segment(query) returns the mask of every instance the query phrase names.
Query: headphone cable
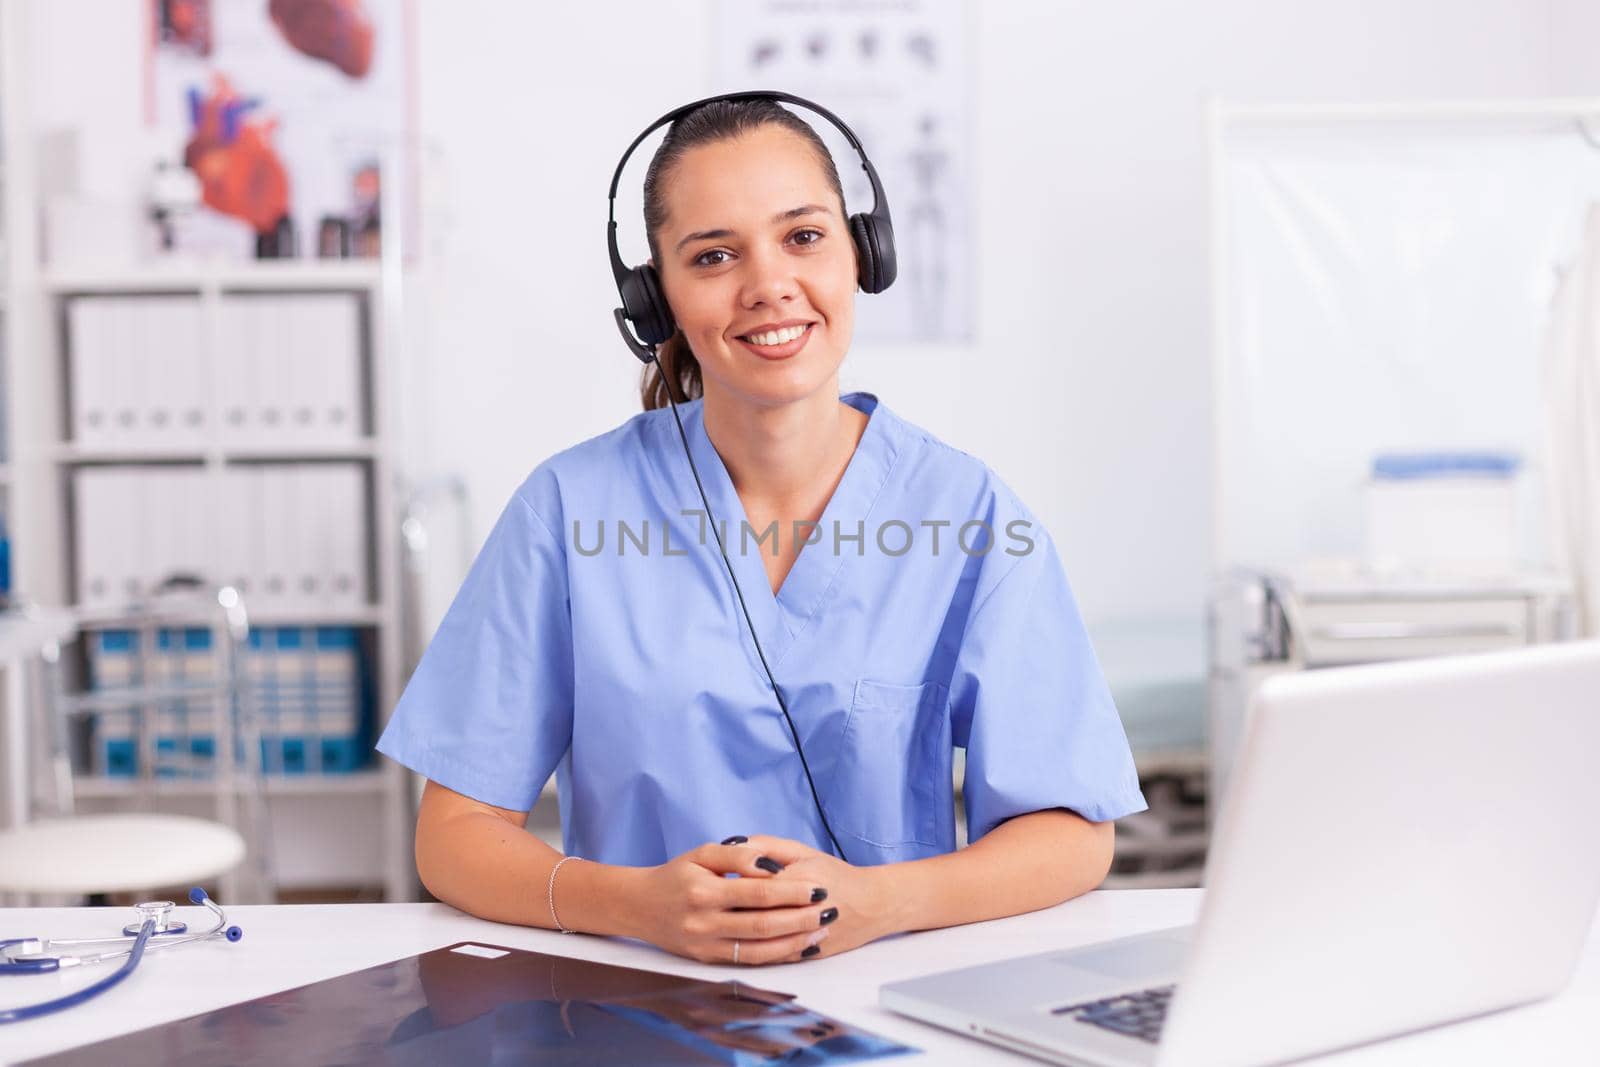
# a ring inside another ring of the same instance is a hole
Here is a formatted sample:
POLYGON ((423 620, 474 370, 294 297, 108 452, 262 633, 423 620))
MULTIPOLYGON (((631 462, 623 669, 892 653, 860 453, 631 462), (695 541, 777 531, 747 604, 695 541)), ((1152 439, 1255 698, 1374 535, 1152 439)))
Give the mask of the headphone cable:
POLYGON ((672 387, 656 357, 656 345, 650 347, 650 360, 660 376, 696 486, 706 510, 707 517, 761 663, 789 728, 796 750, 800 757, 810 791, 825 830, 840 859, 849 862, 827 819, 794 722, 766 659, 735 574, 692 456, 692 452, 672 394, 672 387))

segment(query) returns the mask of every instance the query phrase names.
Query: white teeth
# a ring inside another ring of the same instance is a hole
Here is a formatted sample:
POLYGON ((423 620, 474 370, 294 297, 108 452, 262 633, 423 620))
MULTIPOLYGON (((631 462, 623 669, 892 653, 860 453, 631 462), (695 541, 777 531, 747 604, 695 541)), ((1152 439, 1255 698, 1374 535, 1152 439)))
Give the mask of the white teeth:
POLYGON ((758 334, 747 335, 745 339, 751 343, 764 346, 772 346, 787 343, 799 337, 806 329, 806 325, 797 325, 782 329, 758 334))

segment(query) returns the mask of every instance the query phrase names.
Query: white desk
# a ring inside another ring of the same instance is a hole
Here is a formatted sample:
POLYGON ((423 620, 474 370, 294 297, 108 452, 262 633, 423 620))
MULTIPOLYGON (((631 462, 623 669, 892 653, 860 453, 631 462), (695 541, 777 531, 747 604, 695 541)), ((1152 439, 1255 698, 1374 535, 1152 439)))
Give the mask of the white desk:
MULTIPOLYGON (((720 981, 736 976, 763 987, 793 993, 808 1007, 923 1049, 927 1055, 911 1062, 953 1064, 1034 1062, 1003 1050, 888 1013, 876 1005, 879 984, 940 969, 1044 951, 1192 921, 1200 900, 1200 890, 1100 891, 1047 911, 986 923, 887 939, 840 956, 776 967, 738 968, 694 964, 646 945, 487 923, 438 904, 247 906, 228 909, 229 919, 244 928, 244 939, 234 946, 220 941, 150 955, 127 981, 86 1005, 37 1020, 0 1027, 0 1060, 9 1063, 82 1045, 469 939, 720 981)), ((1552 1000, 1308 1062, 1333 1065, 1494 1064, 1591 1064, 1600 1059, 1600 931, 1596 927, 1571 986, 1552 1000)), ((131 909, 0 909, 0 936, 104 936, 121 927, 131 909)), ((107 973, 104 968, 80 968, 74 973, 0 979, 0 1006, 33 1003, 82 986, 107 973)), ((197 923, 203 911, 186 908, 181 912, 197 923)))

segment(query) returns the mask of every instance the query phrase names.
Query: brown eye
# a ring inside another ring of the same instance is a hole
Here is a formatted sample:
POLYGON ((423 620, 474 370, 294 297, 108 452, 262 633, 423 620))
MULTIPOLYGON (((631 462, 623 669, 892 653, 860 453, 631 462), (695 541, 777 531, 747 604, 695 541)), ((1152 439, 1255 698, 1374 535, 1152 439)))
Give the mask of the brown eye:
POLYGON ((810 228, 799 231, 792 236, 802 245, 814 245, 824 237, 822 231, 810 228), (799 241, 798 239, 808 235, 813 239, 804 241, 799 241))
POLYGON ((726 256, 728 254, 724 250, 718 249, 711 249, 698 255, 693 261, 693 265, 698 266, 716 266, 721 265, 726 260, 708 261, 706 257, 714 255, 726 256))

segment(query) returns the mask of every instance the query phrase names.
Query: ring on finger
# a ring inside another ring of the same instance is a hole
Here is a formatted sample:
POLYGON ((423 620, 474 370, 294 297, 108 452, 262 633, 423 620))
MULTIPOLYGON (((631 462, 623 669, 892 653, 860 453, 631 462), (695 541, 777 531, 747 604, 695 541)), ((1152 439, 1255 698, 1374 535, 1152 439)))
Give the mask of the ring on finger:
POLYGON ((740 947, 740 941, 735 938, 733 949, 733 965, 739 965, 740 947))

